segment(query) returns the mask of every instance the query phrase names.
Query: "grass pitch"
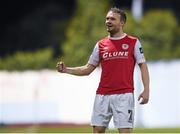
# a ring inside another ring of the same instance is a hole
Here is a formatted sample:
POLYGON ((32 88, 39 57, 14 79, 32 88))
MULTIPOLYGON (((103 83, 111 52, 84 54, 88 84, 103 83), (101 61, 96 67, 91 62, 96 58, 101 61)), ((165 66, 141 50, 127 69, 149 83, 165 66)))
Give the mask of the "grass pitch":
MULTIPOLYGON (((49 126, 44 127, 35 125, 27 127, 0 127, 0 133, 92 133, 92 128, 88 126, 86 127, 55 127, 47 127, 49 126)), ((180 133, 180 128, 146 128, 135 128, 133 132, 136 133, 180 133)), ((114 129, 107 129, 106 133, 118 133, 118 131, 114 129)))

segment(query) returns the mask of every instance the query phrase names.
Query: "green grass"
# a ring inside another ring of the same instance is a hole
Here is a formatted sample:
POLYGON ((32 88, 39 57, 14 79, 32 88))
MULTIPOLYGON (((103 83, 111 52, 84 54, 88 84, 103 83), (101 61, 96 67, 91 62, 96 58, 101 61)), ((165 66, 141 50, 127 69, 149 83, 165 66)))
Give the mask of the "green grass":
MULTIPOLYGON (((45 127, 31 126, 33 127, 14 128, 4 127, 0 127, 0 133, 91 133, 92 131, 91 127, 68 127, 64 128, 60 127, 45 127)), ((148 129, 144 128, 135 128, 133 132, 136 133, 180 133, 180 128, 146 128, 148 129)), ((114 129, 107 129, 106 133, 118 133, 118 131, 114 129)))

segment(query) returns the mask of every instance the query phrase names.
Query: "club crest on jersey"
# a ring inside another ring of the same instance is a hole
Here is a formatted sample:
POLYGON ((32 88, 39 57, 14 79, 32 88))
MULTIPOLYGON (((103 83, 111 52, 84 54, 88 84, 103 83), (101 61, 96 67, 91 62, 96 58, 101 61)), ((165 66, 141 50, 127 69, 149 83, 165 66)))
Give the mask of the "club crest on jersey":
POLYGON ((122 49, 126 50, 130 47, 129 46, 128 44, 122 44, 122 49))

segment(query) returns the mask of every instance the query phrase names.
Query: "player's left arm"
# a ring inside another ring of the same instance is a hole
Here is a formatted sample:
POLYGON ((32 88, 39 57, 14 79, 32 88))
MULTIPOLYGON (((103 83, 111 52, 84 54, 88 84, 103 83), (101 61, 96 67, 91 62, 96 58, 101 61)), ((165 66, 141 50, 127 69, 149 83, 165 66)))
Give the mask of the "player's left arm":
POLYGON ((144 104, 148 103, 149 99, 149 82, 150 84, 149 75, 148 67, 145 61, 144 63, 140 63, 138 64, 141 72, 142 81, 144 86, 144 91, 139 95, 138 99, 139 101, 142 97, 141 103, 140 101, 140 104, 144 104))
POLYGON ((143 80, 144 89, 142 93, 141 92, 138 98, 138 100, 141 100, 140 104, 144 104, 148 103, 149 99, 149 76, 148 67, 146 63, 145 57, 143 51, 140 41, 137 39, 135 46, 134 53, 135 58, 137 63, 139 66, 141 72, 142 82, 143 80))

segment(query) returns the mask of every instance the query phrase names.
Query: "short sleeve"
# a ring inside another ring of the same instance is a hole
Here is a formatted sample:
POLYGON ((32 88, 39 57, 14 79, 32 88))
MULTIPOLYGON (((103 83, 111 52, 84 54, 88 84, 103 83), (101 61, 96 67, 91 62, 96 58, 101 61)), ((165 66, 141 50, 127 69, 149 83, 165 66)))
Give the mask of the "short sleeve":
POLYGON ((88 63, 89 64, 96 66, 100 65, 99 64, 99 47, 97 42, 90 57, 88 63))
POLYGON ((134 56, 136 60, 136 62, 137 64, 146 62, 145 58, 141 44, 139 40, 137 39, 134 50, 134 56))

